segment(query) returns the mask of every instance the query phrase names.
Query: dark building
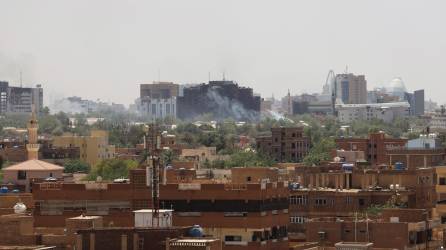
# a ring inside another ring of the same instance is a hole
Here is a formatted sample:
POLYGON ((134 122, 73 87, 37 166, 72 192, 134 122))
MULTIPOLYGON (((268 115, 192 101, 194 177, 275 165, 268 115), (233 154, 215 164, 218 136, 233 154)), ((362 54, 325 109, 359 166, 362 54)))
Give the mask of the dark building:
POLYGON ((407 93, 409 92, 404 93, 404 98, 410 105, 410 109, 411 115, 420 116, 420 115, 424 115, 424 106, 425 96, 423 88, 422 90, 417 90, 412 93, 407 93))
POLYGON ((8 96, 8 82, 5 82, 1 81, 0 84, 0 114, 3 114, 7 112, 8 96))
POLYGON ((298 100, 300 101, 293 101, 292 105, 292 110, 294 115, 311 114, 316 114, 325 115, 332 114, 333 112, 332 106, 331 102, 323 101, 304 101, 298 100))
POLYGON ((232 81, 210 81, 209 84, 202 84, 188 87, 184 87, 183 92, 178 98, 178 111, 177 116, 182 119, 190 119, 200 115, 208 113, 217 114, 219 119, 232 118, 238 120, 257 120, 260 114, 261 100, 260 96, 255 96, 252 88, 241 87, 236 83, 232 81))
POLYGON ((309 113, 309 103, 306 101, 293 101, 293 105, 292 110, 293 110, 293 114, 297 115, 309 113))
POLYGON ((9 113, 32 113, 32 106, 35 105, 37 113, 38 112, 43 109, 43 90, 40 84, 34 88, 28 87, 11 87, 8 82, 0 82, 0 114, 9 113))
POLYGON ((424 90, 417 90, 415 91, 414 92, 414 115, 424 115, 424 105, 425 97, 424 90))
POLYGON ((303 135, 303 127, 280 127, 278 128, 271 128, 272 135, 270 136, 260 137, 256 138, 257 150, 268 154, 275 160, 279 162, 301 162, 305 156, 309 153, 310 147, 310 138, 303 135))

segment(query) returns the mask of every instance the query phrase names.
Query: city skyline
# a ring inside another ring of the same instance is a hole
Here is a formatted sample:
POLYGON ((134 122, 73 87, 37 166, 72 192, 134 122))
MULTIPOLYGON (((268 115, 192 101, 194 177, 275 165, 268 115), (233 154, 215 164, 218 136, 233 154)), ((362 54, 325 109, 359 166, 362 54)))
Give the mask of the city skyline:
POLYGON ((51 99, 60 96, 82 96, 89 99, 128 104, 133 102, 138 95, 138 84, 160 80, 178 83, 196 83, 207 82, 210 74, 212 79, 220 79, 224 76, 252 89, 264 97, 285 96, 288 88, 293 94, 320 92, 330 69, 341 74, 347 65, 350 73, 365 75, 370 89, 387 84, 395 77, 402 77, 408 90, 425 89, 427 98, 441 103, 442 81, 441 59, 446 55, 446 37, 440 32, 445 19, 440 12, 446 5, 439 0, 428 4, 404 1, 386 2, 385 6, 375 2, 337 1, 333 3, 318 1, 293 2, 287 1, 280 5, 246 1, 242 3, 234 1, 219 3, 202 2, 186 3, 177 1, 168 3, 104 2, 59 2, 41 1, 37 3, 5 2, 0 4, 1 8, 7 10, 0 28, 6 38, 0 42, 0 79, 8 81, 15 86, 19 85, 21 70, 24 86, 31 84, 42 84, 47 91, 46 104, 51 99), (343 10, 347 15, 339 15, 343 10), (249 13, 250 18, 243 18, 249 13))

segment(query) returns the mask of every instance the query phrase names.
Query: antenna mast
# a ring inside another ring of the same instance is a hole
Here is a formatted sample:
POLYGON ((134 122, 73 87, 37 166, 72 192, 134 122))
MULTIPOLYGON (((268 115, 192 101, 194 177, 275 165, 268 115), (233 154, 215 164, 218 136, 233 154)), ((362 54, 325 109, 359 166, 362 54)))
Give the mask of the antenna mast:
POLYGON ((152 212, 152 227, 160 227, 159 218, 159 185, 160 175, 159 177, 161 160, 160 154, 161 152, 161 136, 159 132, 158 126, 155 124, 150 124, 145 126, 146 137, 145 142, 145 148, 147 156, 147 162, 148 166, 146 169, 147 179, 148 183, 151 188, 152 212))

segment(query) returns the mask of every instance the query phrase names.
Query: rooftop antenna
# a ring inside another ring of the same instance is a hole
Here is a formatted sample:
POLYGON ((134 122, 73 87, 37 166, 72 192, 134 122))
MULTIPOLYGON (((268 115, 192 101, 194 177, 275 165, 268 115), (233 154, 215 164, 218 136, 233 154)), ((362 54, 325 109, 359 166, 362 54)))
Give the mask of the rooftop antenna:
POLYGON ((226 80, 225 75, 225 71, 223 71, 223 81, 225 81, 226 80))
POLYGON ((208 82, 212 81, 211 80, 211 72, 209 70, 208 75, 208 82))
POLYGON ((144 128, 145 132, 145 142, 146 162, 148 166, 146 169, 147 180, 150 187, 151 187, 152 213, 152 227, 160 227, 159 218, 159 208, 160 210, 159 202, 159 186, 160 178, 159 174, 160 170, 161 160, 160 153, 161 155, 161 137, 157 123, 147 124, 144 128))
POLYGON ((345 72, 345 74, 348 74, 348 65, 346 65, 345 72))
POLYGON ((20 87, 22 88, 23 87, 22 78, 22 71, 20 71, 19 75, 20 73, 20 87))
POLYGON ((158 83, 162 82, 160 80, 160 69, 158 69, 158 83))

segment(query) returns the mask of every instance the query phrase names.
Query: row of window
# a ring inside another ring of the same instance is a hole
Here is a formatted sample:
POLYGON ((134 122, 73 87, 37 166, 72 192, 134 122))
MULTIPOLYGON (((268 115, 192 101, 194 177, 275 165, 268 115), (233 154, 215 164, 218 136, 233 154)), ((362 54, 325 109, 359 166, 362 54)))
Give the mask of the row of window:
MULTIPOLYGON (((307 196, 306 196, 300 195, 302 196, 290 196, 289 199, 289 204, 292 205, 306 205, 308 204, 308 200, 307 196)), ((318 198, 314 200, 314 204, 318 206, 324 206, 328 204, 328 202, 326 198, 318 198)), ((353 197, 346 197, 345 202, 346 200, 346 204, 352 204, 353 202, 353 197)), ((358 199, 358 204, 361 206, 365 205, 365 200, 361 198, 358 199)), ((334 199, 332 199, 332 203, 334 206, 334 199)))
MULTIPOLYGON (((163 111, 165 110, 165 113, 166 115, 170 115, 171 113, 175 113, 175 105, 173 104, 165 104, 165 109, 164 109, 163 110, 163 105, 161 102, 159 105, 159 110, 160 116, 163 116, 163 111)), ((157 104, 151 104, 151 111, 152 115, 156 115, 157 113, 157 104)))
POLYGON ((290 216, 290 223, 293 224, 303 224, 308 220, 305 217, 301 216, 290 216))

